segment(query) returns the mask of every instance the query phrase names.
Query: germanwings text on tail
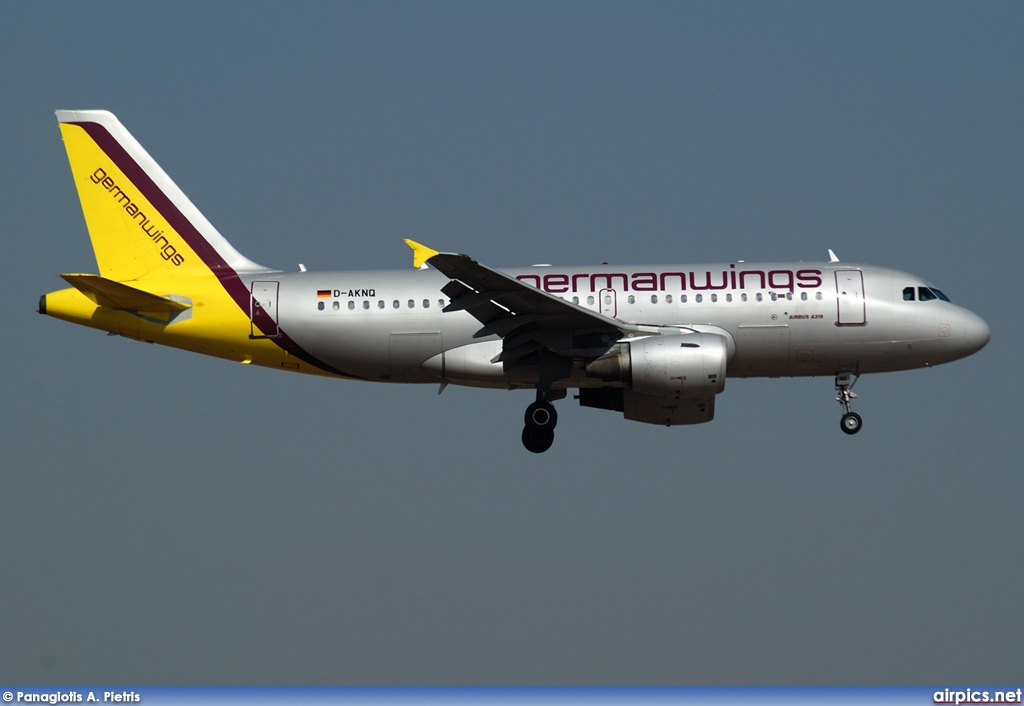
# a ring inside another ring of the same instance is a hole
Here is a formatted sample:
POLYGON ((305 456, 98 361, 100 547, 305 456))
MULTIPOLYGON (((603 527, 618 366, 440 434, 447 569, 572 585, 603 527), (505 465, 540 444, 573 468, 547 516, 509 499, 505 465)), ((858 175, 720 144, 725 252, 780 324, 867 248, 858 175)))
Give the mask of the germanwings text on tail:
POLYGON ((988 324, 919 277, 889 268, 842 263, 830 252, 829 262, 560 267, 541 266, 495 270, 461 254, 438 252, 409 239, 414 268, 398 271, 286 272, 261 266, 245 258, 213 227, 113 114, 103 111, 56 112, 100 272, 60 275, 72 286, 40 297, 40 313, 127 337, 276 369, 360 380, 535 390, 535 400, 526 408, 522 442, 530 452, 545 452, 553 442, 557 415, 553 404, 572 389, 581 406, 620 412, 628 420, 671 426, 709 422, 728 377, 834 376, 843 433, 860 431, 862 418, 850 409, 858 375, 933 366, 971 355, 989 342, 988 324))

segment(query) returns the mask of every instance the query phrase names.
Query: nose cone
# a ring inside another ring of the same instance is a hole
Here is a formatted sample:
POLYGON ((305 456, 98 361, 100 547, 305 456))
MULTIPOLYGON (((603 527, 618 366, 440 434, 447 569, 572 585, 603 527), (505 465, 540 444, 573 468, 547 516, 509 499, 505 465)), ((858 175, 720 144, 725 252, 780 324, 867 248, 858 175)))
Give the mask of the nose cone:
POLYGON ((985 346, 990 341, 990 329, 987 323, 980 317, 970 312, 966 312, 964 318, 963 326, 965 335, 964 338, 967 355, 971 355, 985 346))

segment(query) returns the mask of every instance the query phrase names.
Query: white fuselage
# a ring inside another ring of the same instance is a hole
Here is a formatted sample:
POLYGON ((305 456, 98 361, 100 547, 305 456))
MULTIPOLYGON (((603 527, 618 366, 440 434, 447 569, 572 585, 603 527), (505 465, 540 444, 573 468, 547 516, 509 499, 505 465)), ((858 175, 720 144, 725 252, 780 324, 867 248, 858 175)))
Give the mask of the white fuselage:
MULTIPOLYGON (((544 266, 503 271, 508 275, 593 311, 633 324, 655 327, 685 327, 722 334, 729 343, 728 377, 811 376, 903 370, 939 364, 965 357, 986 344, 989 335, 986 323, 968 310, 937 298, 921 302, 916 291, 930 286, 916 276, 886 268, 838 263, 736 263, 717 265, 566 268, 544 266), (905 289, 913 288, 914 299, 905 299, 905 289)), ((413 382, 448 382, 493 387, 530 386, 529 372, 518 375, 491 360, 503 347, 497 336, 473 338, 481 323, 464 311, 442 312, 448 301, 441 289, 449 279, 432 269, 406 271, 376 271, 274 274, 259 279, 278 283, 278 322, 304 350, 350 377, 378 381, 413 382)), ((589 387, 588 378, 577 371, 558 386, 589 387)))

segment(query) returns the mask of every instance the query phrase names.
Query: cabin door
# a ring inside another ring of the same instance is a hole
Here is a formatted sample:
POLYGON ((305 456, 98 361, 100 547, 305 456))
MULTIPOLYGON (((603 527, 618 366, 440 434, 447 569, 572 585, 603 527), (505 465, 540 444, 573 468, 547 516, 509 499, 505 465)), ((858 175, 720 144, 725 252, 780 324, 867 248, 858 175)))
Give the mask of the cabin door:
POLYGON ((866 305, 864 294, 863 273, 859 270, 836 270, 835 275, 837 291, 837 325, 864 325, 866 321, 866 305))
POLYGON ((251 338, 272 338, 279 336, 278 317, 278 301, 279 281, 253 281, 251 287, 250 315, 251 325, 251 338))

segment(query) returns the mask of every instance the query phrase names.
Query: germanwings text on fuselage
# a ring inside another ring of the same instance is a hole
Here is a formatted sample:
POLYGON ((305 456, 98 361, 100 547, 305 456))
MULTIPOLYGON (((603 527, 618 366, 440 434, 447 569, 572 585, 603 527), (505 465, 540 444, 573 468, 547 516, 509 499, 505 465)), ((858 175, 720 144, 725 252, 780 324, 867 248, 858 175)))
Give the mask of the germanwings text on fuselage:
POLYGON ((584 291, 595 292, 604 289, 616 289, 620 291, 651 292, 666 291, 670 292, 719 290, 774 289, 795 292, 796 288, 813 289, 822 286, 822 271, 818 269, 802 269, 795 271, 787 269, 768 270, 736 269, 736 264, 729 264, 729 269, 718 272, 703 271, 641 272, 628 273, 622 272, 519 274, 515 278, 552 294, 573 293, 584 291), (589 289, 581 289, 580 280, 589 284, 589 289))

